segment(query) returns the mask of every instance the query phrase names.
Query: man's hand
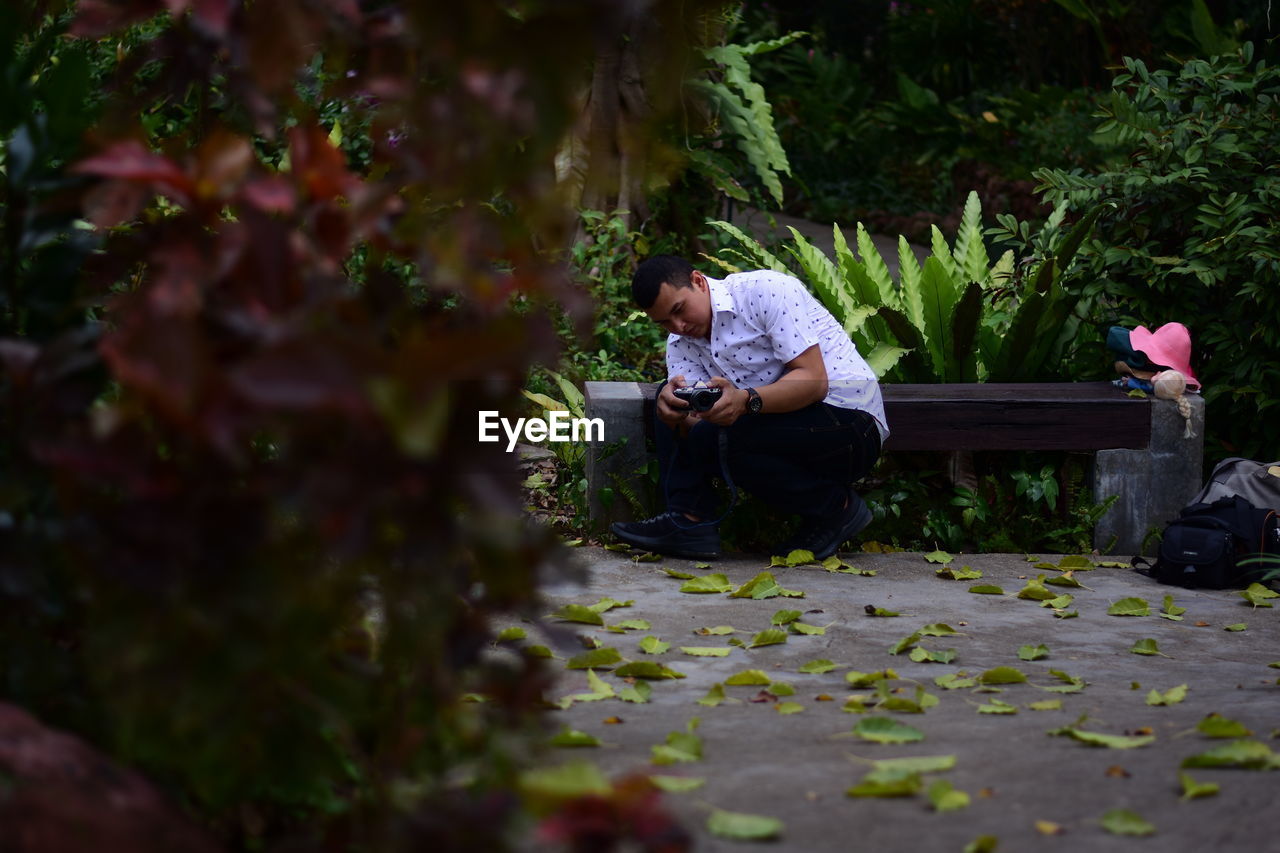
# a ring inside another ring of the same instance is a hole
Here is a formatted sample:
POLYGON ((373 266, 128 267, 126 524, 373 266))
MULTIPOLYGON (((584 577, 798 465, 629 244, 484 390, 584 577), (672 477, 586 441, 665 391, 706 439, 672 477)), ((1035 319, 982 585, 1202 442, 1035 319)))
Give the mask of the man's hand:
POLYGON ((691 414, 688 403, 674 396, 674 390, 685 386, 685 378, 682 374, 669 380, 662 388, 656 400, 657 412, 661 421, 673 429, 679 428, 691 414))
POLYGON ((723 377, 714 377, 706 382, 709 386, 722 388, 722 394, 719 400, 706 412, 690 414, 690 417, 707 421, 720 426, 730 426, 740 417, 747 413, 748 392, 744 389, 738 389, 727 379, 723 377))

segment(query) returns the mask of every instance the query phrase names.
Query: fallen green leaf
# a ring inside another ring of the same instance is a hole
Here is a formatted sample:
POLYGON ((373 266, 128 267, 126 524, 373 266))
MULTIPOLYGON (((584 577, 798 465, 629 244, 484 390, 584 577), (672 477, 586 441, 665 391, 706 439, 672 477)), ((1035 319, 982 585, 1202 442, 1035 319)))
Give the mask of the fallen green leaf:
POLYGON ((1049 653, 1049 648, 1044 644, 1040 644, 1035 646, 1029 645, 1024 645, 1019 648, 1017 656, 1020 660, 1027 661, 1033 661, 1042 659, 1048 657, 1049 653))
POLYGON ((791 567, 815 562, 815 557, 811 551, 800 549, 795 549, 785 556, 774 555, 771 559, 771 566, 791 567))
POLYGON ((952 562, 954 558, 946 551, 936 550, 924 556, 926 561, 937 564, 943 564, 952 562))
POLYGON ((942 755, 938 756, 919 756, 884 759, 874 761, 872 770, 866 775, 865 779, 875 781, 887 781, 917 774, 943 772, 954 768, 956 761, 956 755, 942 755))
POLYGON ((800 610, 778 610, 771 618, 770 624, 776 626, 784 626, 799 619, 802 614, 800 610))
POLYGON ((1197 731, 1211 738, 1241 738, 1253 734, 1250 730, 1240 722, 1226 718, 1216 713, 1211 713, 1197 724, 1197 731))
POLYGON ((1153 825, 1132 811, 1125 809, 1112 809, 1105 813, 1101 820, 1102 827, 1109 832, 1119 835, 1140 836, 1146 836, 1154 834, 1156 830, 1153 825))
POLYGON ((889 654, 896 655, 910 648, 916 644, 922 636, 920 632, 917 631, 899 640, 888 649, 889 654))
POLYGON ((618 622, 612 627, 626 631, 629 630, 642 630, 646 631, 651 629, 651 625, 649 621, 642 619, 631 619, 618 622))
POLYGON ((609 597, 605 597, 600 599, 597 603, 589 606, 589 609, 598 613, 603 613, 615 608, 629 607, 634 605, 634 600, 620 601, 609 597))
POLYGON ((1230 625, 1224 626, 1224 630, 1230 632, 1244 632, 1247 628, 1246 623, 1235 623, 1230 625))
POLYGON ((1095 564, 1088 557, 1080 555, 1066 555, 1061 558, 1056 567, 1061 570, 1092 570, 1095 564))
POLYGON ((998 846, 998 837, 991 835, 982 835, 975 839, 964 847, 962 853, 996 853, 998 846))
POLYGON ((771 678, 761 670, 757 669, 750 669, 735 674, 726 679, 724 683, 731 686, 750 685, 766 685, 771 682, 771 678))
POLYGON ((805 593, 795 590, 789 590, 780 586, 770 572, 764 571, 729 594, 731 598, 750 598, 756 600, 766 599, 778 596, 791 597, 803 597, 805 593))
POLYGON ((767 629, 757 633, 748 644, 747 648, 755 648, 770 645, 785 643, 787 640, 787 633, 779 629, 767 629))
POLYGON ((618 693, 618 698, 629 703, 641 704, 649 702, 652 692, 652 688, 650 684, 644 681, 639 681, 632 685, 621 689, 618 693))
POLYGON ((697 777, 687 777, 657 774, 650 774, 649 779, 658 789, 668 793, 684 793, 699 789, 705 785, 705 778, 697 777))
POLYGON ((1050 700, 1043 700, 1030 703, 1027 705, 1028 709, 1035 711, 1047 711, 1060 710, 1063 704, 1061 699, 1054 699, 1050 700))
POLYGON ((537 658, 550 659, 556 657, 552 651, 547 646, 536 644, 528 646, 524 650, 525 654, 531 657, 537 658))
POLYGON ((1066 593, 1041 601, 1041 607, 1050 608, 1059 611, 1064 609, 1074 601, 1074 596, 1068 593, 1066 593))
POLYGON ((1280 756, 1275 755, 1269 746, 1258 741, 1248 740, 1237 740, 1205 752, 1185 758, 1180 766, 1184 768, 1233 768, 1263 770, 1280 769, 1280 756))
POLYGON ((1182 702, 1185 698, 1189 687, 1185 684, 1181 684, 1163 692, 1158 691, 1154 689, 1150 690, 1145 700, 1147 705, 1154 706, 1167 706, 1176 704, 1182 702))
POLYGON ((997 699, 992 699, 990 703, 980 705, 976 708, 979 714, 989 714, 1010 715, 1015 714, 1019 711, 1017 706, 997 699))
POLYGON ((935 810, 939 812, 949 812, 965 808, 970 805, 970 797, 966 792, 955 789, 951 783, 946 780, 940 779, 933 782, 926 791, 926 795, 935 810))
POLYGON ((820 636, 825 635, 826 630, 826 626, 815 626, 805 623, 796 621, 790 624, 788 627, 791 633, 796 634, 810 636, 820 636))
POLYGON ((1159 615, 1163 618, 1173 621, 1183 621, 1182 614, 1186 612, 1187 608, 1183 607, 1175 606, 1173 596, 1166 594, 1163 598, 1163 602, 1161 611, 1159 615))
POLYGON ((850 686, 856 689, 870 687, 881 681, 894 680, 898 678, 897 674, 892 668, 880 671, 869 673, 850 671, 846 673, 845 680, 850 686))
POLYGON ((826 659, 818 659, 806 663, 800 666, 798 670, 800 673, 813 674, 823 674, 838 668, 838 665, 831 661, 826 659))
POLYGON ((502 630, 496 637, 496 642, 512 642, 526 639, 526 631, 521 627, 517 626, 513 626, 502 630))
POLYGON ((557 747, 567 747, 571 748, 582 747, 597 747, 601 745, 601 741, 592 735, 566 726, 548 741, 549 745, 557 747))
POLYGON ((656 637, 652 636, 647 636, 639 642, 639 647, 641 651, 648 654, 657 655, 662 654, 669 650, 671 644, 656 637))
POLYGON ((695 633, 703 636, 720 635, 726 635, 736 632, 732 626, 722 625, 724 626, 705 627, 696 629, 695 633))
POLYGON ((987 670, 977 677, 981 684, 1002 684, 1025 683, 1027 679, 1025 674, 1013 667, 1002 666, 987 670))
POLYGON ((960 633, 950 626, 944 623, 931 623, 923 627, 919 630, 919 634, 923 637, 936 637, 956 635, 960 633))
POLYGON ((968 566, 963 566, 958 568, 947 566, 936 570, 935 574, 941 578, 951 580, 975 580, 983 577, 983 572, 972 568, 968 566))
POLYGON ((1130 651, 1135 654, 1151 656, 1159 655, 1169 657, 1158 650, 1158 645, 1155 639, 1151 638, 1146 638, 1136 642, 1130 651))
POLYGON ((681 652, 688 655, 700 657, 726 657, 731 653, 732 649, 728 647, 686 647, 680 647, 681 652))
POLYGON ((715 594, 727 592, 733 588, 726 575, 719 573, 714 573, 708 575, 696 577, 688 580, 680 586, 680 592, 692 594, 715 594))
POLYGON ((882 798, 905 797, 913 796, 921 791, 923 787, 922 777, 918 773, 887 780, 880 780, 865 778, 856 785, 846 790, 848 796, 861 798, 865 797, 882 798))
POLYGON ((912 661, 919 662, 932 662, 946 664, 951 663, 955 658, 958 652, 954 648, 938 651, 933 651, 918 646, 910 651, 909 657, 912 661))
POLYGON ((1069 571, 1059 576, 1047 577, 1044 584, 1049 585, 1076 588, 1084 588, 1083 584, 1073 576, 1072 572, 1069 571))
POLYGON ((803 712, 805 709, 803 705, 799 703, 791 701, 792 702, 783 702, 776 705, 775 709, 778 714, 787 715, 803 712))
POLYGON ((719 683, 715 683, 709 689, 705 696, 700 699, 696 700, 698 704, 709 707, 715 707, 727 701, 730 701, 726 695, 723 684, 719 683))
POLYGON ((559 766, 527 770, 520 774, 518 785, 521 792, 528 796, 553 802, 590 795, 607 796, 612 790, 612 786, 599 769, 592 762, 576 761, 559 766))
POLYGON ((707 827, 714 836, 735 840, 764 840, 777 838, 783 832, 784 826, 783 821, 770 817, 715 809, 708 818, 707 827))
POLYGON ((1016 597, 1020 599, 1043 601, 1057 597, 1057 593, 1050 590, 1044 584, 1045 575, 1041 575, 1037 578, 1028 580, 1027 584, 1017 593, 1016 597))
POLYGON ((1268 600, 1280 597, 1280 593, 1275 592, 1260 583, 1254 582, 1244 590, 1240 591, 1239 595, 1256 608, 1260 607, 1269 608, 1274 606, 1268 600))
POLYGON ((620 663, 623 659, 617 649, 610 647, 603 647, 588 651, 570 658, 566 663, 566 669, 579 669, 608 668, 615 664, 620 663))
POLYGON ((900 612, 888 610, 884 608, 871 605, 866 605, 864 611, 868 616, 879 617, 896 617, 901 615, 900 612))
POLYGON ((696 716, 688 722, 684 732, 677 731, 668 733, 664 744, 656 745, 651 748, 652 763, 660 765, 698 761, 702 759, 702 740, 695 733, 700 721, 696 716))
POLYGON ((968 592, 975 594, 1003 595, 1004 591, 1000 586, 988 584, 983 585, 976 585, 969 587, 968 592))
POLYGON ((660 570, 665 574, 673 578, 683 580, 689 580, 698 577, 696 574, 689 572, 667 568, 664 568, 660 570))
POLYGON ((1135 597, 1128 597, 1119 600, 1110 605, 1107 611, 1107 615, 1140 617, 1149 615, 1150 611, 1149 603, 1143 599, 1135 597))
POLYGON ((968 673, 951 673, 935 677, 934 683, 938 686, 948 690, 953 689, 969 688, 977 686, 978 682, 977 677, 966 677, 968 673))
POLYGON ((1182 772, 1178 775, 1182 788, 1182 800, 1186 801, 1218 794, 1220 790, 1220 784, 1212 782, 1199 782, 1193 779, 1189 774, 1182 772))
POLYGON ((676 679, 685 678, 686 675, 670 668, 665 665, 655 661, 636 661, 625 664, 614 671, 614 675, 621 678, 664 679, 676 679))
POLYGON ((663 558, 660 554, 649 552, 632 556, 633 562, 640 563, 648 563, 661 562, 663 558))
POLYGON ((913 727, 887 717, 867 717, 860 720, 852 729, 853 734, 867 741, 884 744, 896 744, 920 741, 924 739, 924 733, 913 727))
POLYGON ((784 682, 772 682, 765 687, 766 691, 776 696, 791 696, 795 695, 795 689, 791 684, 784 682))
POLYGON ((562 621, 603 626, 604 622, 601 614, 584 605, 576 604, 565 604, 551 615, 551 618, 562 621))
POLYGON ((1156 736, 1152 735, 1129 736, 1125 735, 1112 735, 1081 730, 1072 725, 1058 729, 1052 730, 1047 734, 1065 736, 1090 746, 1117 749, 1126 749, 1139 748, 1154 742, 1156 736))

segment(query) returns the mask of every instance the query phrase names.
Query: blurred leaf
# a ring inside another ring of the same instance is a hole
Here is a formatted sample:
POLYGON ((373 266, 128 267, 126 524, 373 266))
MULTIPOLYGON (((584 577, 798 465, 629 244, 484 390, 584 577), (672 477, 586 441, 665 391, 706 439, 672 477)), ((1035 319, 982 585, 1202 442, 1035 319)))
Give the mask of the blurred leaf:
POLYGON ((780 836, 784 829, 783 821, 770 817, 715 809, 709 817, 707 823, 707 828, 714 836, 735 840, 748 840, 753 841, 774 839, 780 836))
POLYGON ((660 679, 677 679, 687 677, 684 673, 678 672, 660 663, 653 661, 635 661, 620 666, 614 672, 614 676, 622 678, 660 679))
POLYGON ((1108 615, 1121 616, 1148 616, 1150 612, 1149 604, 1145 599, 1130 597, 1114 602, 1107 610, 1108 615))
POLYGON ((733 586, 722 572, 708 575, 692 578, 681 585, 680 592, 700 594, 728 592, 733 586))
POLYGON ((917 729, 887 717, 867 717, 862 719, 853 727, 852 733, 865 740, 885 744, 892 744, 914 742, 924 740, 924 733, 917 729))
POLYGON ((1163 692, 1152 689, 1148 694, 1146 698, 1146 704, 1153 706, 1165 706, 1177 704, 1181 702, 1185 699, 1188 688, 1187 684, 1182 684, 1163 692))
POLYGON ((1101 820, 1102 827, 1109 832, 1120 835, 1145 836, 1155 834, 1155 827, 1135 813, 1126 809, 1113 809, 1105 813, 1101 820))

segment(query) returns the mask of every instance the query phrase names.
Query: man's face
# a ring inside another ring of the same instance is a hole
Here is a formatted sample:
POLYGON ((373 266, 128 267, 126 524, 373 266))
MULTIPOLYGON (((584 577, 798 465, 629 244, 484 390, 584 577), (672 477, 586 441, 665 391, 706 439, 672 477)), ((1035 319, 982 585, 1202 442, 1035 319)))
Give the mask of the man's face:
POLYGON ((691 287, 676 287, 664 282, 654 303, 646 312, 650 318, 669 332, 682 336, 709 339, 710 335, 712 312, 707 280, 700 272, 694 271, 690 277, 691 287))

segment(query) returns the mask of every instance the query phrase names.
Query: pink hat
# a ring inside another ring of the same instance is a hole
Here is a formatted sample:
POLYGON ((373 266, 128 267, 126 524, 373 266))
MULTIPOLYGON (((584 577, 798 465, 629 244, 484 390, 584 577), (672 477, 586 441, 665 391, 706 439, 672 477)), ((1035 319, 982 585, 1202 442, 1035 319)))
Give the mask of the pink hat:
POLYGON ((1199 388, 1201 384, 1190 369, 1191 344, 1189 331, 1182 323, 1170 322, 1161 326, 1153 333, 1143 326, 1139 326, 1130 332, 1130 345, 1133 350, 1143 353, 1152 364, 1178 371, 1184 375, 1188 385, 1193 385, 1199 388))

